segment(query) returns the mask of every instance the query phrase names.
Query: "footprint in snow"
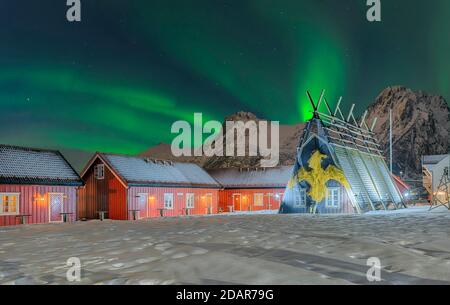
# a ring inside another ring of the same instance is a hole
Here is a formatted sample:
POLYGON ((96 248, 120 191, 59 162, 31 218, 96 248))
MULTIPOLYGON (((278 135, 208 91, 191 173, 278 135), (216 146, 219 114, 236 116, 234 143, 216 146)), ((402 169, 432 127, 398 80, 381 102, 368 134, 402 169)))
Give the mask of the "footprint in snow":
POLYGON ((205 254, 209 251, 208 250, 200 248, 198 248, 191 251, 192 256, 193 255, 198 255, 205 254))
POLYGON ((187 253, 181 252, 179 253, 177 253, 172 256, 173 259, 177 259, 187 257, 188 255, 187 253))

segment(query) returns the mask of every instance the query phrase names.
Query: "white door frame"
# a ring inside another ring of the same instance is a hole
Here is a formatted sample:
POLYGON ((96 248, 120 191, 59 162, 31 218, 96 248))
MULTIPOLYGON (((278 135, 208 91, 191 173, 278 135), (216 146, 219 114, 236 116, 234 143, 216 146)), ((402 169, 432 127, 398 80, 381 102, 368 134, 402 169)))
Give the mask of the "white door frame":
POLYGON ((213 194, 211 193, 206 193, 205 196, 205 202, 207 207, 207 211, 212 213, 210 214, 213 214, 213 194), (211 198, 210 204, 208 207, 208 197, 211 198))
POLYGON ((49 218, 49 222, 54 223, 59 223, 63 222, 63 215, 60 214, 61 220, 57 221, 52 221, 51 218, 51 195, 60 195, 61 197, 61 213, 65 212, 64 211, 64 193, 58 192, 52 192, 48 193, 48 204, 49 218))
POLYGON ((146 198, 145 207, 146 205, 146 213, 145 217, 142 217, 141 215, 141 211, 139 211, 139 219, 145 218, 149 218, 149 193, 139 193, 137 194, 138 198, 138 202, 137 206, 140 208, 140 203, 139 201, 141 196, 145 196, 146 198))
POLYGON ((238 196, 239 198, 239 210, 242 211, 242 194, 240 193, 233 193, 232 195, 233 209, 234 211, 234 204, 235 196, 238 196))

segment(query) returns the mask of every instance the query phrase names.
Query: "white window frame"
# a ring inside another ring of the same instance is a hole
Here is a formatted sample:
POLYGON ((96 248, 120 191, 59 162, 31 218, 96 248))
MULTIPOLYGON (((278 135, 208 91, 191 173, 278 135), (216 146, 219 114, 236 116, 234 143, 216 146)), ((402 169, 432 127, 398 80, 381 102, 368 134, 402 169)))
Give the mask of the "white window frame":
POLYGON ((94 175, 97 180, 103 180, 104 178, 104 164, 96 164, 94 168, 94 175), (101 172, 101 176, 100 174, 101 172))
POLYGON ((306 205, 306 189, 304 188, 300 188, 299 192, 300 190, 301 202, 301 206, 305 207, 306 205))
POLYGON ((326 199, 326 207, 331 208, 339 208, 340 206, 340 204, 341 192, 339 187, 328 187, 326 199), (337 192, 337 200, 335 203, 334 200, 334 192, 337 192), (330 199, 331 197, 331 201, 330 199))
POLYGON ((195 205, 195 194, 193 193, 186 193, 186 208, 190 209, 194 209, 195 205))
POLYGON ((172 193, 164 193, 164 209, 171 210, 173 210, 174 206, 174 194, 172 193), (167 204, 168 199, 169 197, 171 202, 170 206, 168 205, 167 204))
POLYGON ((284 194, 285 193, 275 193, 274 196, 275 200, 276 200, 280 202, 282 201, 284 194))
POLYGON ((295 203, 294 207, 305 207, 306 205, 306 189, 304 188, 299 187, 298 190, 298 197, 295 198, 295 203), (298 198, 301 200, 297 201, 297 199, 298 198))
POLYGON ((254 206, 260 206, 258 207, 264 206, 264 194, 262 193, 254 193, 254 206), (260 197, 261 199, 260 205, 258 202, 257 204, 257 199, 255 198, 260 197))
POLYGON ((17 215, 19 214, 20 204, 20 193, 3 192, 1 193, 0 194, 0 216, 17 215), (16 211, 14 212, 3 212, 3 196, 16 196, 16 211))

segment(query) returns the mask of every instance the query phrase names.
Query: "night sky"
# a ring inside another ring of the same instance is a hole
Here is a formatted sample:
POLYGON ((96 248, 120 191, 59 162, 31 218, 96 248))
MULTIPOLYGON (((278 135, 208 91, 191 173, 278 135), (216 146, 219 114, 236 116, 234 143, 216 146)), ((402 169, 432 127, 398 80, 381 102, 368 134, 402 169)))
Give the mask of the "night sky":
POLYGON ((66 19, 66 0, 0 0, 0 105, 1 113, 0 142, 24 146, 62 148, 136 154, 162 141, 170 142, 170 125, 178 119, 193 120, 193 112, 202 112, 206 119, 223 120, 224 116, 241 110, 253 112, 260 117, 291 125, 310 118, 310 107, 305 94, 308 88, 316 98, 322 88, 326 89, 328 99, 334 101, 342 94, 345 109, 356 102, 358 114, 370 104, 382 89, 390 85, 403 85, 441 95, 450 101, 450 0, 415 1, 407 0, 382 0, 382 23, 369 23, 366 19, 366 0, 279 0, 229 1, 207 0, 116 1, 82 0, 82 22, 69 23, 66 19))

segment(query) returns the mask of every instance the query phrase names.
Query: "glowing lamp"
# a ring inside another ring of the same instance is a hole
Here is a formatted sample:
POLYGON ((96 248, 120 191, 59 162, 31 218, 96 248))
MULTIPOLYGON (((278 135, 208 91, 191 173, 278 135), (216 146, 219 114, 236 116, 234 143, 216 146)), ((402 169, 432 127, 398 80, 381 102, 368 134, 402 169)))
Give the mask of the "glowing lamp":
POLYGON ((45 196, 40 194, 39 194, 33 198, 36 200, 39 201, 44 201, 45 200, 45 196))

